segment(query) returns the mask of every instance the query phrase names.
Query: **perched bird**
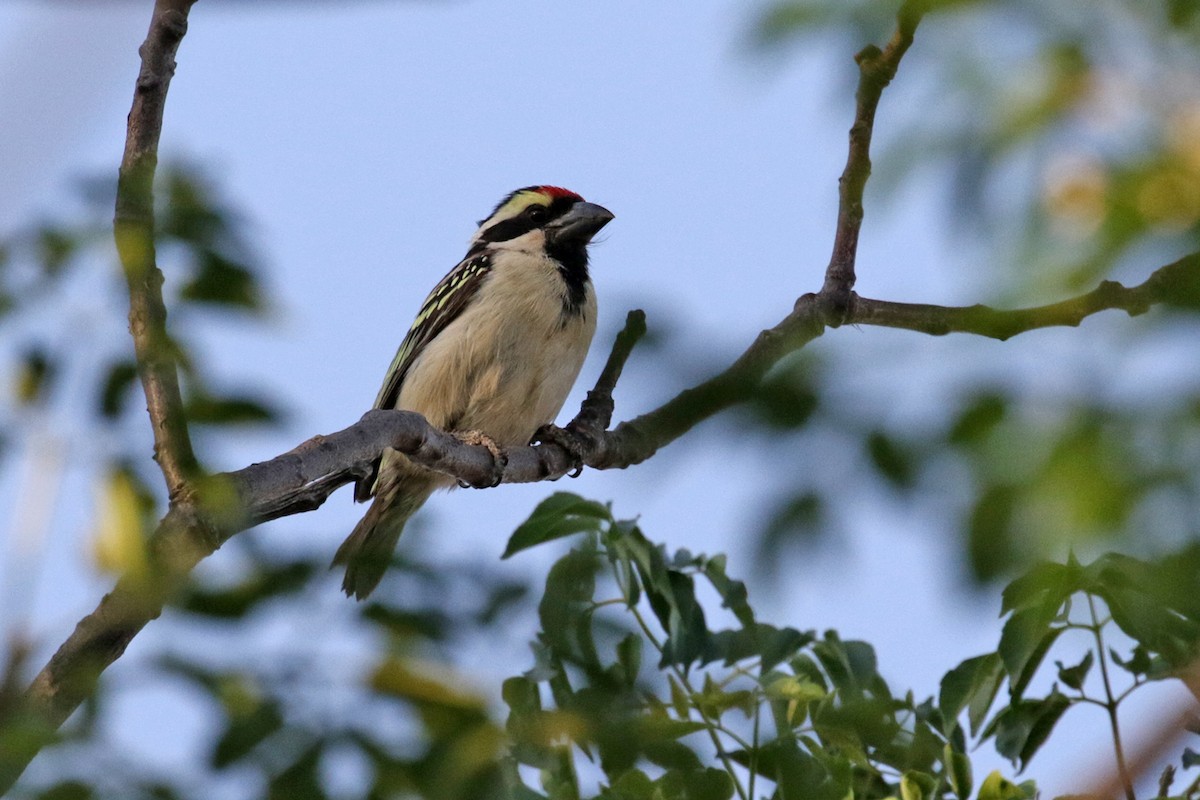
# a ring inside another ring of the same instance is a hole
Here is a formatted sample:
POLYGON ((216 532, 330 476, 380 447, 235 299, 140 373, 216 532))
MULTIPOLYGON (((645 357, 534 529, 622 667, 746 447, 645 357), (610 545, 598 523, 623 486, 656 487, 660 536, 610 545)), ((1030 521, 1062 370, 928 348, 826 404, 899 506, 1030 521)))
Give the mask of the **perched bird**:
MULTIPOLYGON (((436 427, 504 447, 527 445, 538 429, 554 420, 581 369, 596 326, 596 300, 588 269, 588 243, 614 217, 606 208, 584 201, 578 194, 555 186, 532 186, 510 193, 480 225, 463 260, 440 281, 426 299, 391 364, 373 407, 417 411, 436 427)), ((374 499, 368 511, 336 553, 332 564, 346 566, 343 591, 361 600, 368 596, 382 578, 404 526, 435 489, 453 486, 454 479, 415 464, 398 451, 387 449, 372 475, 356 484, 355 500, 374 499)))

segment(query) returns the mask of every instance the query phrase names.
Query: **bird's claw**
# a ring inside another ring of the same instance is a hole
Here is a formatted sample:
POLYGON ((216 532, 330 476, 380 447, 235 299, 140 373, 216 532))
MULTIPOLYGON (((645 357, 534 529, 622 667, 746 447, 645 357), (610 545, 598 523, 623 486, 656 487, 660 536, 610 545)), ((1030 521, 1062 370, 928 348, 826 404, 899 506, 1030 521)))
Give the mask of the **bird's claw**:
POLYGON ((544 443, 558 445, 567 453, 572 465, 572 471, 567 475, 575 479, 582 473, 584 462, 581 443, 574 432, 551 423, 547 423, 539 428, 535 433, 531 443, 544 443))
POLYGON ((489 451, 493 458, 491 482, 487 485, 482 487, 476 486, 461 479, 457 479, 458 485, 462 488, 494 488, 502 482, 504 472, 508 462, 508 456, 492 437, 480 431, 473 431, 455 432, 454 436, 465 444, 483 446, 489 451))

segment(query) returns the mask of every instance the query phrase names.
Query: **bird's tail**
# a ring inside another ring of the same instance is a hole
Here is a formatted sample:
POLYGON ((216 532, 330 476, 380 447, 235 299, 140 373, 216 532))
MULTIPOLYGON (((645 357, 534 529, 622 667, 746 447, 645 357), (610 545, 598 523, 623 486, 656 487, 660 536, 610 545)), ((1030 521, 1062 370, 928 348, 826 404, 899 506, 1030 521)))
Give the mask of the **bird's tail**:
POLYGON ((331 566, 345 565, 345 572, 342 588, 345 593, 361 601, 367 597, 379 583, 391 561, 394 550, 407 521, 427 500, 435 487, 418 487, 410 486, 392 495, 382 494, 376 497, 367 512, 335 553, 331 566))

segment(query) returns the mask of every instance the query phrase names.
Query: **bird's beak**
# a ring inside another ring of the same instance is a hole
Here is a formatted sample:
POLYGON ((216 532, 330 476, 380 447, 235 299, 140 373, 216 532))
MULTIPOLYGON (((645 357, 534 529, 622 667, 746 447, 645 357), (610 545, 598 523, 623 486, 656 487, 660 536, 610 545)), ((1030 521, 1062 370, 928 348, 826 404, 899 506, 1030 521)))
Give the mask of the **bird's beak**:
POLYGON ((568 212, 551 223, 545 229, 548 238, 555 244, 586 245, 600 229, 604 227, 614 216, 609 210, 597 204, 581 201, 574 204, 568 212))

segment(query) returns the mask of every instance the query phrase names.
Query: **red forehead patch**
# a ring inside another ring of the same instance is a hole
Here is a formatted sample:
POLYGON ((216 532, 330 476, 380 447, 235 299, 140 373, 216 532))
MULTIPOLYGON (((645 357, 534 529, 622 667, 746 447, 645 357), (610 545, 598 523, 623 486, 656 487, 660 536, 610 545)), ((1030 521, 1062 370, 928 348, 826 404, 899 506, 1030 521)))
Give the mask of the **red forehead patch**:
POLYGON ((561 187, 548 185, 536 186, 536 190, 553 198, 568 198, 576 200, 583 200, 580 195, 570 190, 561 187))

